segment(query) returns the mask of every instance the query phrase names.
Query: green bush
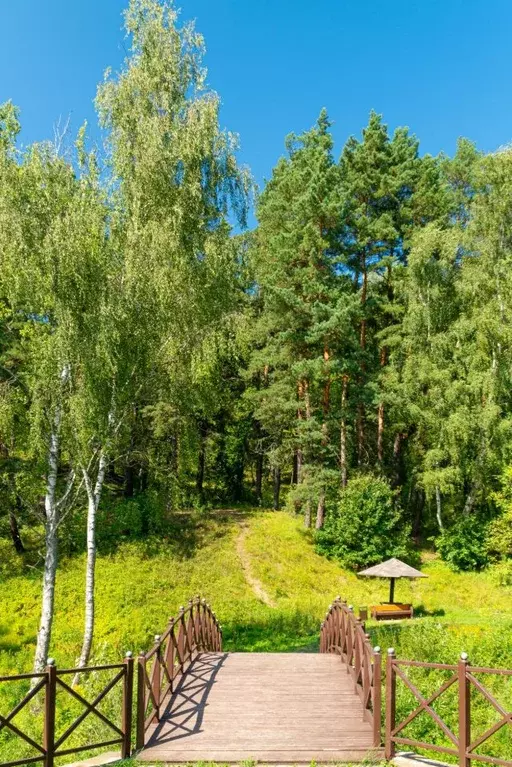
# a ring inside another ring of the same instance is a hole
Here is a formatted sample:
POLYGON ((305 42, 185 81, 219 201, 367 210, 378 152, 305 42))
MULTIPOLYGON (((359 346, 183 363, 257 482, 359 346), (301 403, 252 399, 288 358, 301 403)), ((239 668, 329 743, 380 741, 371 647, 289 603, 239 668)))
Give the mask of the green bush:
POLYGON ((319 552, 338 560, 348 568, 357 569, 375 564, 383 560, 393 557, 403 558, 409 555, 409 530, 403 521, 401 512, 397 504, 395 494, 385 479, 367 475, 352 478, 342 492, 338 505, 327 516, 324 528, 317 533, 316 544, 319 552))
POLYGON ((502 487, 501 491, 494 494, 493 498, 499 511, 500 515, 490 523, 488 529, 487 546, 487 550, 491 558, 495 560, 505 560, 512 557, 512 467, 508 466, 504 471, 501 480, 502 487))
POLYGON ((444 531, 436 540, 436 546, 442 558, 454 571, 470 571, 481 570, 488 564, 487 541, 487 526, 483 520, 476 516, 461 517, 454 526, 444 531))

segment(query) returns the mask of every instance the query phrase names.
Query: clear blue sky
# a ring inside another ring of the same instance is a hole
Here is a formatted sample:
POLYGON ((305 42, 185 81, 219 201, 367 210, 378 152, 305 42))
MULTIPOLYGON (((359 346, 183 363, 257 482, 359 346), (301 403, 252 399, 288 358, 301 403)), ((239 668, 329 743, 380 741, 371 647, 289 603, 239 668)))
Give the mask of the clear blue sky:
MULTIPOLYGON (((259 184, 268 175, 283 150, 284 135, 311 127, 322 106, 326 106, 333 122, 337 156, 349 134, 360 132, 372 107, 382 113, 391 128, 405 124, 420 137, 422 152, 453 152, 457 136, 467 135, 486 151, 512 141, 512 0, 181 0, 182 19, 194 18, 206 41, 210 85, 222 96, 222 124, 241 135, 241 160, 250 166, 259 184)), ((74 133, 85 118, 95 122, 92 102, 97 84, 107 66, 118 67, 125 56, 121 14, 125 0, 0 0, 0 101, 11 99, 22 108, 23 144, 51 137, 55 121, 70 114, 74 133)))

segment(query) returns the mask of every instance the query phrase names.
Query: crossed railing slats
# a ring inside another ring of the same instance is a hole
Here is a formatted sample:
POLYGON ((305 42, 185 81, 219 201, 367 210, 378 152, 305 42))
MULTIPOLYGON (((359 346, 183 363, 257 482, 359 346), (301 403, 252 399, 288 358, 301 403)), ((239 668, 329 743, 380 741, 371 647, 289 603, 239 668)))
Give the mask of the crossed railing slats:
POLYGON ((394 653, 394 649, 390 649, 387 656, 386 673, 386 759, 394 758, 397 744, 435 751, 458 757, 459 767, 470 767, 472 761, 512 767, 512 760, 478 754, 474 752, 505 726, 512 726, 512 716, 475 675, 482 674, 512 677, 512 670, 469 666, 467 655, 463 653, 457 665, 398 660, 394 653), (471 733, 471 687, 476 689, 500 715, 501 719, 473 740, 471 733), (432 719, 451 742, 452 746, 445 746, 417 740, 403 736, 403 731, 417 716, 424 712, 432 719), (434 669, 453 673, 434 693, 425 697, 402 668, 413 668, 434 669), (440 699, 455 684, 458 688, 458 732, 454 733, 438 713, 433 709, 432 704, 440 699), (401 681, 420 704, 400 722, 396 723, 396 700, 397 678, 401 681))
POLYGON ((380 647, 372 648, 369 636, 366 632, 364 623, 354 615, 353 609, 338 596, 328 609, 325 619, 321 625, 320 652, 339 654, 354 682, 354 690, 358 695, 362 703, 364 720, 372 724, 374 747, 381 746, 381 662, 380 647))
POLYGON ((133 658, 128 653, 124 662, 120 664, 90 666, 79 669, 58 669, 51 659, 43 672, 38 674, 26 674, 0 677, 0 682, 17 682, 31 679, 33 685, 29 691, 7 716, 0 715, 0 731, 6 727, 22 741, 38 752, 36 756, 29 756, 7 762, 0 762, 1 767, 14 767, 41 762, 47 767, 53 767, 55 758, 81 752, 115 745, 119 745, 123 758, 130 756, 131 742, 131 717, 133 682, 133 658), (38 742, 11 721, 35 698, 40 691, 44 691, 43 725, 42 742, 38 742), (100 742, 88 743, 75 747, 62 748, 83 721, 92 714, 116 734, 115 738, 100 742), (116 674, 90 702, 64 681, 63 676, 79 673, 84 675, 93 672, 101 672, 115 670, 116 674), (60 736, 56 735, 56 708, 58 687, 77 701, 85 708, 60 736), (122 683, 122 700, 121 727, 97 708, 105 698, 119 683, 122 683))

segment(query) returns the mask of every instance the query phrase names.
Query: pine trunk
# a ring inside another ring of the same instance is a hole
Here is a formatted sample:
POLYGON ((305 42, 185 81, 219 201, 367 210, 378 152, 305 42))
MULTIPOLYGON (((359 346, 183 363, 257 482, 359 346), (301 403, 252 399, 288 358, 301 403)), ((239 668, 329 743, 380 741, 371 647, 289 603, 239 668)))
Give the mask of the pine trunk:
POLYGON ((296 450, 293 457, 292 466, 291 481, 291 485, 296 485, 298 481, 298 453, 296 450))
MULTIPOLYGON (((379 463, 383 463, 384 454, 384 450, 383 446, 384 442, 384 404, 381 400, 378 407, 378 421, 377 444, 377 455, 379 463)), ((385 366, 387 357, 386 349, 385 347, 381 349, 380 356, 380 365, 382 369, 385 366)))
POLYGON ((196 489, 201 499, 203 497, 204 487, 204 479, 206 460, 206 448, 207 428, 203 425, 200 426, 200 443, 198 455, 198 460, 196 476, 196 489))
POLYGON ((260 451, 256 457, 256 464, 255 487, 255 494, 257 503, 260 504, 262 499, 262 490, 263 468, 263 455, 260 451))
POLYGON ((348 389, 348 376, 344 374, 342 381, 341 410, 340 443, 340 464, 341 484, 342 488, 346 488, 348 475, 347 466, 347 437, 346 414, 346 408, 348 389))
POLYGON ((414 499, 414 519, 412 532, 412 536, 417 546, 420 546, 421 539, 422 523, 423 510, 425 501, 425 496, 423 491, 419 490, 415 490, 412 496, 414 499))
POLYGON ((311 501, 307 499, 305 506, 305 510, 304 523, 306 528, 309 529, 311 526, 312 519, 311 508, 311 501))
MULTIPOLYGON (((361 254, 361 263, 362 285, 361 295, 362 313, 362 317, 360 325, 360 348, 362 353, 361 368, 361 390, 363 389, 365 380, 365 372, 366 366, 364 358, 367 340, 367 331, 366 310, 367 294, 368 278, 366 258, 366 254, 364 250, 361 254)), ((364 431, 365 409, 364 402, 360 400, 357 407, 356 433, 357 437, 357 455, 358 465, 363 464, 364 452, 364 431)))
POLYGON ((279 510, 280 506, 280 500, 281 478, 281 470, 279 467, 275 467, 273 473, 273 510, 279 510))
POLYGON ((135 468, 133 464, 130 455, 127 460, 125 465, 124 476, 124 488, 123 492, 124 498, 128 499, 134 497, 135 484, 135 468))
MULTIPOLYGON (((304 456, 302 446, 296 448, 296 477, 297 475, 296 484, 298 485, 302 483, 303 477, 303 472, 304 456)), ((297 419, 299 423, 303 420, 304 416, 302 408, 302 402, 304 391, 304 386, 303 381, 299 381, 297 389, 298 402, 297 415, 297 419)), ((294 505, 296 514, 301 510, 301 504, 299 500, 295 498, 294 505)))
POLYGON ((315 529, 320 530, 323 526, 325 518, 325 495, 322 491, 319 498, 317 508, 317 512, 315 524, 315 529))
POLYGON ((357 437, 357 460, 359 466, 363 463, 364 449, 364 417, 365 415, 364 404, 360 402, 357 407, 356 431, 357 437))
POLYGON ((21 555, 25 552, 25 548, 22 541, 19 529, 19 527, 16 515, 11 511, 9 511, 9 524, 11 537, 16 553, 21 555))
POLYGON ((403 478, 402 443, 404 435, 398 431, 395 436, 393 447, 393 467, 392 486, 396 488, 403 484, 403 478))

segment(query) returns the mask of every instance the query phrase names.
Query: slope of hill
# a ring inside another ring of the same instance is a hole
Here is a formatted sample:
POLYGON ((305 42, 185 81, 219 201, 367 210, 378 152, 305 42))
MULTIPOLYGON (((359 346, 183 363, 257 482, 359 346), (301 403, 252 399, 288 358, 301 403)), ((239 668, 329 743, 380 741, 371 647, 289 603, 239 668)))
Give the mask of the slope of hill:
MULTIPOLYGON (((283 512, 249 511, 218 511, 205 515, 180 515, 165 538, 121 542, 113 549, 99 555, 97 570, 97 615, 94 656, 97 661, 117 659, 127 648, 136 652, 149 646, 155 633, 162 630, 170 616, 193 594, 202 593, 212 605, 223 623, 226 649, 289 651, 308 648, 316 650, 319 624, 330 601, 339 594, 357 608, 386 598, 386 582, 360 579, 315 553, 310 533, 302 528, 301 521, 283 512)), ((421 581, 397 583, 397 599, 413 602, 418 617, 413 622, 369 627, 374 641, 385 647, 393 644, 400 653, 423 659, 453 660, 462 649, 470 653, 476 662, 512 665, 512 651, 502 639, 512 625, 512 587, 500 586, 494 572, 454 574, 441 562, 426 555, 422 570, 430 577, 421 581)), ((39 614, 40 575, 37 569, 7 577, 5 565, 0 594, 0 672, 19 672, 30 670, 39 614)), ((52 641, 52 653, 59 664, 72 664, 79 654, 83 617, 84 556, 78 555, 62 560, 57 581, 55 626, 52 641)), ((10 554, 5 547, 1 553, 5 561, 10 554)))

